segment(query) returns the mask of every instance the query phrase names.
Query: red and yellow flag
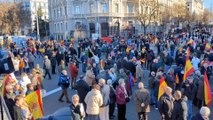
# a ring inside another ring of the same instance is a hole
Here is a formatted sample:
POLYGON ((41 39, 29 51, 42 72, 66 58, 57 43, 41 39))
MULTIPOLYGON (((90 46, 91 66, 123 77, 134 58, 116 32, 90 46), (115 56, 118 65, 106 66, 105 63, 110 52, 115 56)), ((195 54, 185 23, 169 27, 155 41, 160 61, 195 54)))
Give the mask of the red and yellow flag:
POLYGON ((126 51, 127 54, 129 54, 131 49, 131 46, 127 46, 126 51))
POLYGON ((211 48, 211 47, 209 43, 206 43, 205 48, 206 50, 210 50, 211 48))
POLYGON ((194 44, 194 40, 192 39, 191 39, 186 43, 189 44, 194 44))
POLYGON ((189 57, 186 57, 186 61, 185 65, 184 72, 183 80, 187 80, 185 79, 194 72, 194 69, 190 61, 189 57))
POLYGON ((28 103, 29 107, 33 109, 32 111, 33 119, 35 120, 43 117, 43 110, 42 95, 41 90, 36 90, 38 91, 33 92, 26 96, 26 102, 28 103))
POLYGON ((212 100, 212 96, 211 89, 209 83, 208 78, 206 74, 206 71, 204 74, 204 99, 205 103, 207 106, 211 106, 212 100))
POLYGON ((190 56, 190 48, 188 47, 186 51, 186 56, 190 56))
POLYGON ((179 84, 180 82, 178 75, 176 73, 175 80, 176 84, 179 84))
POLYGON ((100 68, 103 69, 104 69, 105 64, 104 63, 104 59, 101 59, 100 64, 100 68))
POLYGON ((167 86, 166 82, 165 81, 163 76, 160 80, 160 82, 158 94, 158 101, 160 98, 164 93, 167 86))
POLYGON ((12 77, 8 74, 7 74, 4 79, 3 82, 2 86, 2 90, 1 94, 4 96, 6 93, 6 86, 9 82, 11 78, 12 77))

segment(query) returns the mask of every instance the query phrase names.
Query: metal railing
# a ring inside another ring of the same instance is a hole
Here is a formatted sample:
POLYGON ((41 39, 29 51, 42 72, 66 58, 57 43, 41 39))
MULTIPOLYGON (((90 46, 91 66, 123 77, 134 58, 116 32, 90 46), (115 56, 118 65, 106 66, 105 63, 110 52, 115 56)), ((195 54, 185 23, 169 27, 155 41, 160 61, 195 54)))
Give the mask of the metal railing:
POLYGON ((2 95, 0 93, 0 120, 12 120, 12 119, 9 112, 8 108, 2 95))

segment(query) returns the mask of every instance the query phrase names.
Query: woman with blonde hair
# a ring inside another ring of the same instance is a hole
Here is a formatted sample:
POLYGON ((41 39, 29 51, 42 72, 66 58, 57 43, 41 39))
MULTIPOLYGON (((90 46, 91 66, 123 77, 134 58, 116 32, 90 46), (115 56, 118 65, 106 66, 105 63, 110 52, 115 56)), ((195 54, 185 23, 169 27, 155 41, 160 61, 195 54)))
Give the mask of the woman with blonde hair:
POLYGON ((27 89, 27 84, 30 84, 31 82, 31 81, 28 76, 24 71, 21 75, 21 80, 19 81, 20 85, 23 89, 23 92, 26 93, 27 89))

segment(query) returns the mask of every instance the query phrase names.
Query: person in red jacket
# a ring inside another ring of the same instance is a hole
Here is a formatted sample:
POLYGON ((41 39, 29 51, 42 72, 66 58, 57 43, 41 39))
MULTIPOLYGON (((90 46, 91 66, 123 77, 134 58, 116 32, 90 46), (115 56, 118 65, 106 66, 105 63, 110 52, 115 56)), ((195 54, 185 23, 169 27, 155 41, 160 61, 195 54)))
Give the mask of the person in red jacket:
POLYGON ((72 80, 71 85, 73 90, 74 84, 75 84, 78 73, 78 67, 76 66, 76 62, 72 62, 74 63, 69 64, 70 73, 72 80))

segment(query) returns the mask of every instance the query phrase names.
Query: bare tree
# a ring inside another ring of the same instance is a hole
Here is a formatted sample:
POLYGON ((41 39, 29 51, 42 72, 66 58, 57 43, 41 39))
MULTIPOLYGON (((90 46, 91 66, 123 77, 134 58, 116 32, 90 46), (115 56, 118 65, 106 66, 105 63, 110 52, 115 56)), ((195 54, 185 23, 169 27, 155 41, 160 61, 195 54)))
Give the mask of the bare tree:
POLYGON ((213 14, 210 10, 206 9, 204 9, 203 14, 201 16, 201 20, 204 25, 208 25, 210 21, 213 16, 213 14))
POLYGON ((139 2, 138 4, 137 19, 141 24, 141 26, 142 26, 144 30, 144 34, 146 34, 146 30, 147 28, 151 23, 153 21, 158 18, 160 5, 158 2, 158 0, 141 0, 137 1, 139 2))

